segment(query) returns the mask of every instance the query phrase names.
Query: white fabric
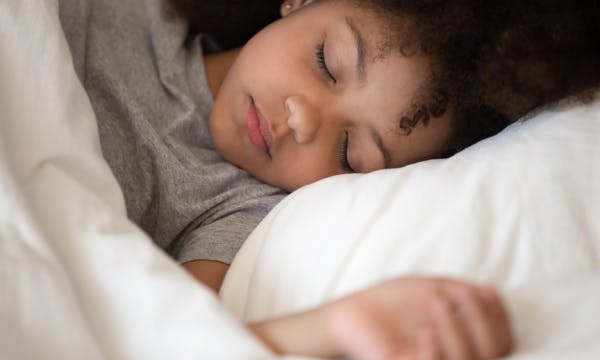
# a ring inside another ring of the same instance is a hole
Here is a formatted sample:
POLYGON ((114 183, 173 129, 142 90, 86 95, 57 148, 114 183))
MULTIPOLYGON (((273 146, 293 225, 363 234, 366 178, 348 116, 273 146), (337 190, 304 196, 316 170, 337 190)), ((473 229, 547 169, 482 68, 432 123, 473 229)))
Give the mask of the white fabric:
POLYGON ((69 52, 59 23, 56 0, 0 0, 0 359, 268 359, 272 355, 230 315, 210 291, 200 286, 155 246, 145 235, 126 219, 123 199, 117 184, 101 155, 94 116, 87 97, 74 72, 69 52))
POLYGON ((588 105, 566 104, 540 112, 526 121, 521 122, 449 159, 430 161, 395 170, 387 170, 365 175, 345 175, 321 181, 292 194, 271 212, 250 237, 234 260, 221 293, 223 299, 238 317, 253 321, 310 307, 393 276, 408 274, 453 276, 478 282, 494 283, 504 290, 511 309, 520 347, 517 353, 542 359, 552 354, 569 358, 599 358, 600 314, 600 172, 600 100, 588 105))

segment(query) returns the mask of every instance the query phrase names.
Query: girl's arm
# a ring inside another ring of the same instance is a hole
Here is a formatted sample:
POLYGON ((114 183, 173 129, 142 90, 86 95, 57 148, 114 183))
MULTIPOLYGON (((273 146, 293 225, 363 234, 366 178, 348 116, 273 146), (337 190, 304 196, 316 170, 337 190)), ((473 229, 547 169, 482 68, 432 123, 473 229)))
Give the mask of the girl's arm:
POLYGON ((426 278, 400 278, 367 289, 310 311, 250 325, 252 330, 277 353, 293 354, 324 357, 347 355, 357 359, 489 359, 507 355, 513 346, 508 316, 500 298, 494 289, 476 286, 454 280, 426 278))
MULTIPOLYGON (((248 325, 251 330, 276 353, 323 357, 349 355, 358 359, 418 358, 429 359, 441 358, 456 359, 487 359, 508 355, 512 346, 512 339, 508 316, 501 299, 494 289, 477 286, 454 280, 427 278, 401 278, 378 285, 309 311, 248 325)), ((228 266, 219 262, 209 261, 194 261, 183 265, 197 278, 218 291, 228 266)))

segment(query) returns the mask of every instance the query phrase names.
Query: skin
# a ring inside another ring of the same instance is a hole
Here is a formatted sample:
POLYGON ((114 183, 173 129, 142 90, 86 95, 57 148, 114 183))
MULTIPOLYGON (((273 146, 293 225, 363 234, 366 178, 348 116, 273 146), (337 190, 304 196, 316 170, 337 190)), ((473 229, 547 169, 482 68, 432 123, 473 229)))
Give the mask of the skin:
POLYGON ((389 359, 491 359, 509 354, 512 343, 508 317, 496 290, 449 279, 406 277, 389 281, 343 298, 316 309, 271 321, 251 325, 251 329, 276 352, 325 357, 348 355, 352 358, 372 360, 389 359))
MULTIPOLYGON (((215 146, 226 159, 263 181, 291 191, 325 177, 348 172, 369 172, 388 167, 398 167, 441 155, 452 134, 449 118, 436 119, 427 126, 417 125, 408 136, 398 130, 397 119, 406 113, 428 74, 428 65, 425 59, 405 57, 392 53, 382 55, 375 46, 384 40, 377 17, 370 12, 344 1, 323 1, 315 3, 295 0, 292 8, 282 5, 283 18, 261 31, 244 48, 205 57, 205 68, 215 102, 210 121, 210 128, 215 146), (248 116, 252 103, 258 111, 262 122, 260 137, 266 139, 267 149, 255 144, 249 135, 248 116), (357 41, 349 22, 364 40, 365 69, 360 77, 357 71, 357 41), (333 79, 318 64, 315 50, 323 40, 326 65, 333 79), (344 149, 351 169, 345 168, 341 161, 344 149)), ((250 329, 276 353, 328 357, 348 355, 358 359, 473 359, 503 356, 511 350, 511 340, 509 322, 501 300, 494 290, 452 280, 424 278, 402 278, 379 285, 305 312, 249 325, 250 329)), ((226 264, 214 261, 191 261, 183 266, 201 282, 218 291, 228 268, 226 264)))
MULTIPOLYGON (((210 121, 210 128, 214 143, 220 153, 230 162, 246 170, 262 181, 291 191, 326 177, 353 171, 365 173, 388 167, 399 167, 441 155, 451 135, 450 119, 446 118, 436 119, 427 126, 418 125, 408 136, 397 127, 399 117, 410 112, 413 98, 422 86, 430 70, 424 58, 408 58, 394 52, 382 55, 377 46, 385 40, 377 17, 364 10, 342 1, 323 1, 307 5, 265 28, 254 37, 242 49, 217 57, 221 68, 217 76, 209 77, 216 97, 210 121), (250 141, 246 121, 248 110, 252 102, 261 114, 270 139, 269 151, 265 152, 250 141), (365 65, 363 75, 357 72, 358 51, 355 33, 351 30, 350 23, 363 40, 365 65), (320 68, 315 51, 324 42, 324 61, 332 77, 320 68), (348 139, 346 155, 352 170, 344 168, 340 159, 346 135, 348 139), (380 137, 383 152, 378 148, 374 133, 380 137)), ((214 59, 209 58, 207 62, 209 72, 214 59)))

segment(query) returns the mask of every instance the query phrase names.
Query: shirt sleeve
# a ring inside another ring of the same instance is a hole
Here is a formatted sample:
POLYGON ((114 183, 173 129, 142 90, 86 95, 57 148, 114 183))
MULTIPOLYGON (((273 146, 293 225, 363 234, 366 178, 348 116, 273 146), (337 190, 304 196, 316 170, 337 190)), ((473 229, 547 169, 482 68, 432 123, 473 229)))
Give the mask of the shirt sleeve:
POLYGON ((210 223, 198 227, 183 237, 176 248, 171 255, 181 264, 191 261, 200 260, 210 260, 222 262, 226 264, 230 264, 243 243, 268 212, 268 209, 248 209, 235 212, 222 217, 210 223))

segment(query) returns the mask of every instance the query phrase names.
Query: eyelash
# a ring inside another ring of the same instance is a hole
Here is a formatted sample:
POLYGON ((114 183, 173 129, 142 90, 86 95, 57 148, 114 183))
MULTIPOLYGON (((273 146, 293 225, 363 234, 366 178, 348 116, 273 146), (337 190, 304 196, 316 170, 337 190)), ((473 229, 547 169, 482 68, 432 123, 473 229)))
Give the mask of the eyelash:
POLYGON ((345 134, 340 151, 339 157, 342 168, 347 172, 352 173, 356 172, 354 170, 349 163, 348 158, 348 137, 349 139, 348 131, 345 131, 345 134))
MULTIPOLYGON (((326 76, 334 83, 338 82, 337 81, 329 69, 326 63, 325 59, 324 46, 324 41, 318 44, 316 49, 315 54, 317 61, 319 67, 326 76)), ((349 136, 347 131, 345 131, 345 134, 340 151, 339 157, 341 166, 346 172, 353 173, 355 172, 349 163, 348 158, 348 138, 349 136)))
POLYGON ((324 46, 324 42, 320 42, 322 43, 319 43, 316 49, 315 53, 317 61, 319 67, 323 72, 332 82, 336 83, 337 81, 329 69, 326 63, 325 59, 324 46))

